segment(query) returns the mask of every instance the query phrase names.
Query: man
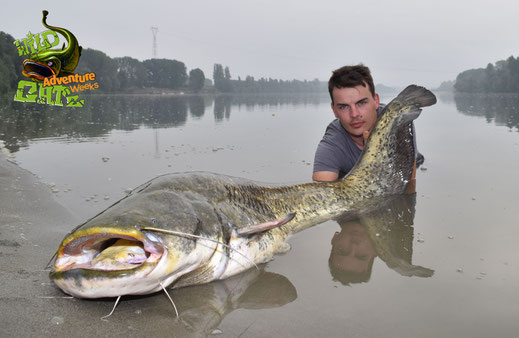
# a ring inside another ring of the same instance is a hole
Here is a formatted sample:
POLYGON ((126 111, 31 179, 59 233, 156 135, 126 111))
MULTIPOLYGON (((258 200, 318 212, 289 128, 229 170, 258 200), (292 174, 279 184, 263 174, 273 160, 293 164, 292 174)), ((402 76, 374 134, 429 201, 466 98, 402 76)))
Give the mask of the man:
MULTIPOLYGON (((331 106, 336 119, 329 124, 323 138, 319 144, 315 154, 313 176, 313 181, 333 181, 343 178, 353 167, 359 158, 365 143, 380 113, 384 107, 380 104, 379 95, 375 92, 374 83, 369 68, 360 64, 352 66, 345 66, 334 71, 329 81, 328 86, 331 99, 331 106)), ((417 153, 418 163, 423 163, 423 156, 417 153)))
POLYGON ((342 230, 335 233, 331 241, 332 247, 328 261, 330 272, 334 280, 340 281, 343 285, 348 285, 356 283, 368 282, 371 276, 374 259, 377 255, 376 249, 364 227, 360 224, 360 220, 338 220, 342 230))

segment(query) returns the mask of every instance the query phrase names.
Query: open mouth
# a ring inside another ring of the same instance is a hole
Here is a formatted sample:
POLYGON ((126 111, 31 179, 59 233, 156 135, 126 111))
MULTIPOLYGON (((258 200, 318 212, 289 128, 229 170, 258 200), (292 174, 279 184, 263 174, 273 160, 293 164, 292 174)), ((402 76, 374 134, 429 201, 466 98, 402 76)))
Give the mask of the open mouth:
POLYGON ((103 271, 118 271, 135 269, 145 264, 156 265, 164 253, 164 248, 154 236, 149 237, 140 232, 127 234, 102 232, 81 236, 76 236, 71 239, 65 239, 58 252, 55 263, 55 271, 66 271, 76 269, 81 269, 103 271))
POLYGON ((50 77, 54 75, 54 70, 46 65, 33 61, 29 60, 25 60, 23 63, 23 75, 27 77, 34 78, 39 79, 37 80, 42 80, 47 77, 50 77))

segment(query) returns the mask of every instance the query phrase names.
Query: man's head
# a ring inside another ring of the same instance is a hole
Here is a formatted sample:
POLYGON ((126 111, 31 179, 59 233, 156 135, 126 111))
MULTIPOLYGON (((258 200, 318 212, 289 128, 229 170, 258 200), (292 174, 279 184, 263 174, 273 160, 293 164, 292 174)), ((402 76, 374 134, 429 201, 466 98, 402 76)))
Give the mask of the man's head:
POLYGON ((333 88, 353 88, 360 85, 361 86, 368 87, 372 95, 375 96, 375 88, 373 79, 369 68, 361 64, 357 65, 349 66, 344 66, 340 68, 333 71, 332 75, 329 80, 328 85, 329 93, 333 104, 334 101, 333 92, 333 88))
POLYGON ((369 68, 361 64, 353 66, 345 66, 334 71, 329 81, 329 91, 332 102, 331 106, 336 117, 340 120, 342 125, 352 138, 359 146, 363 146, 363 132, 372 130, 377 118, 377 110, 379 106, 379 96, 375 92, 374 83, 369 68))
POLYGON ((375 248, 368 235, 357 219, 353 221, 339 221, 341 228, 341 232, 336 232, 331 240, 332 248, 328 262, 331 275, 337 280, 346 285, 353 283, 367 282, 370 278, 374 260, 377 255, 375 248))

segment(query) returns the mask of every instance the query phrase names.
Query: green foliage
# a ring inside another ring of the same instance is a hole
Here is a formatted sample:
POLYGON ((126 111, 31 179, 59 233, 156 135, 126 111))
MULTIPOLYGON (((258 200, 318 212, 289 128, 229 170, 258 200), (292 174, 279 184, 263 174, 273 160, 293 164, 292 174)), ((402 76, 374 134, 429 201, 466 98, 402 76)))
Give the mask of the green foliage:
POLYGON ((225 68, 225 72, 224 74, 224 69, 222 65, 220 64, 215 64, 213 70, 213 77, 214 85, 215 89, 219 92, 226 93, 232 92, 233 89, 231 81, 231 77, 230 72, 228 67, 225 68))
POLYGON ((519 93, 519 58, 515 58, 511 56, 506 60, 497 61, 495 67, 493 64, 489 63, 486 68, 473 69, 462 72, 458 75, 454 87, 457 92, 481 93, 485 92, 496 93, 519 93))
POLYGON ((451 92, 453 91, 454 87, 454 81, 445 81, 440 84, 440 85, 437 89, 438 91, 451 92))
POLYGON ((177 89, 185 85, 187 78, 186 68, 184 63, 175 60, 163 59, 151 59, 142 61, 147 73, 145 85, 147 87, 167 88, 172 89, 177 89))
POLYGON ((147 87, 177 89, 185 85, 187 79, 186 68, 184 63, 175 60, 161 59, 156 59, 146 60, 142 62, 136 59, 129 57, 125 57, 112 59, 102 52, 91 49, 84 49, 78 66, 76 72, 81 73, 94 72, 99 83, 101 91, 110 92, 114 92, 123 91, 130 88, 142 88, 147 87))
POLYGON ((205 76, 202 70, 198 68, 194 69, 192 69, 189 74, 188 87, 195 92, 199 92, 204 86, 205 80, 205 76))
POLYGON ((124 57, 120 58, 115 58, 118 68, 118 73, 117 75, 121 90, 125 90, 129 88, 143 88, 145 85, 147 73, 146 69, 143 64, 143 63, 136 59, 129 57, 124 57))
POLYGON ((317 79, 309 81, 292 80, 288 81, 269 78, 260 78, 259 80, 255 80, 253 76, 247 76, 245 80, 231 81, 235 92, 248 93, 284 93, 317 92, 327 91, 327 83, 321 82, 317 79))
POLYGON ((11 90, 15 90, 17 86, 17 82, 23 78, 21 74, 22 69, 23 57, 19 56, 15 45, 14 44, 15 39, 10 35, 0 31, 0 94, 4 94, 11 90))
POLYGON ((289 93, 312 92, 321 92, 327 90, 327 83, 321 82, 317 79, 309 81, 292 80, 288 81, 269 78, 261 78, 255 81, 254 77, 248 75, 243 81, 239 76, 237 80, 232 80, 229 67, 224 67, 220 64, 214 64, 213 77, 215 89, 219 92, 226 93, 232 92, 239 93, 289 93))
POLYGON ((117 92, 120 88, 120 84, 118 78, 118 66, 116 61, 100 51, 87 48, 88 49, 83 49, 79 63, 75 70, 75 73, 83 74, 92 72, 96 74, 96 80, 99 84, 101 92, 117 92))
MULTIPOLYGON (((96 81, 99 85, 99 91, 108 93, 121 92, 134 88, 163 88, 174 89, 187 88, 195 92, 200 91, 210 80, 205 78, 203 71, 198 68, 191 70, 188 77, 184 63, 175 60, 161 59, 154 59, 142 61, 129 57, 111 58, 104 53, 95 49, 84 48, 75 72, 81 74, 92 72, 96 74, 96 81)), ((295 80, 287 81, 268 78, 262 78, 256 81, 253 76, 248 76, 244 79, 233 80, 229 67, 224 67, 220 64, 215 64, 213 71, 214 88, 217 92, 226 93, 234 92, 241 93, 289 93, 326 91, 326 83, 317 80, 309 81, 303 81, 295 80)), ((15 39, 8 34, 0 32, 0 94, 15 90, 19 80, 26 79, 22 74, 22 64, 24 57, 19 56, 14 43, 15 39)))

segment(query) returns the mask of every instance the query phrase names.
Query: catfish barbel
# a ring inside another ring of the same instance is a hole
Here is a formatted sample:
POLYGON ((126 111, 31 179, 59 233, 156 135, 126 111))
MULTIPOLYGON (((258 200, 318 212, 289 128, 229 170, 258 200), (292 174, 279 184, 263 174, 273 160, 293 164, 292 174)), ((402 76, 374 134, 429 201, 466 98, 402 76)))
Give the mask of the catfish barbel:
POLYGON ((334 182, 317 182, 286 186, 267 185, 244 179, 209 173, 195 173, 172 174, 160 176, 142 185, 107 209, 78 227, 64 238, 59 248, 50 277, 65 293, 82 298, 116 297, 123 295, 138 295, 156 292, 167 286, 178 287, 205 283, 229 277, 271 259, 277 253, 286 251, 288 245, 285 241, 289 235, 348 212, 353 216, 375 209, 385 200, 404 193, 412 175, 415 153, 411 122, 419 116, 422 107, 433 105, 436 101, 434 94, 423 87, 410 85, 385 107, 370 134, 358 163, 343 180, 334 182))

